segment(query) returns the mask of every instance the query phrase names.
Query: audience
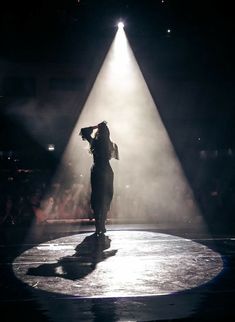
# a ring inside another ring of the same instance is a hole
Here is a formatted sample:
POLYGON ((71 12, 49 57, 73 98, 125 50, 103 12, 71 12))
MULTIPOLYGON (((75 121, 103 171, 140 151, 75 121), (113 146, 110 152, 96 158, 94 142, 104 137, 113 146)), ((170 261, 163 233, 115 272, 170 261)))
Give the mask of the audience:
MULTIPOLYGON (((46 223, 55 220, 88 219, 92 219, 92 212, 89 205, 89 192, 79 180, 69 186, 64 187, 60 182, 51 183, 52 175, 45 170, 19 170, 11 168, 6 171, 0 171, 0 225, 27 225, 34 221, 38 224, 46 223)), ((233 212, 235 208, 235 185, 234 158, 226 159, 224 161, 213 159, 206 160, 198 158, 197 172, 190 180, 196 198, 205 218, 210 222, 218 222, 226 220, 230 223, 235 223, 233 212)))

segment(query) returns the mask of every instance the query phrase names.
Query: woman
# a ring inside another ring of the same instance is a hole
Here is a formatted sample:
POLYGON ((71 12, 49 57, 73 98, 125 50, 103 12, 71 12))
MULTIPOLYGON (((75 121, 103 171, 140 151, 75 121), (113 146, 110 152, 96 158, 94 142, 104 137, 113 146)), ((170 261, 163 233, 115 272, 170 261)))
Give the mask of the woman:
POLYGON ((119 159, 118 154, 118 149, 117 145, 110 141, 110 134, 109 130, 105 121, 104 121, 96 126, 92 126, 84 128, 82 128, 80 134, 83 140, 87 140, 90 144, 90 151, 93 155, 93 159, 94 163, 91 169, 91 207, 94 213, 96 232, 97 235, 104 234, 106 230, 105 227, 105 223, 112 199, 113 195, 113 171, 110 165, 109 160, 113 158, 119 159), (93 138, 92 136, 93 130, 97 130, 93 138))

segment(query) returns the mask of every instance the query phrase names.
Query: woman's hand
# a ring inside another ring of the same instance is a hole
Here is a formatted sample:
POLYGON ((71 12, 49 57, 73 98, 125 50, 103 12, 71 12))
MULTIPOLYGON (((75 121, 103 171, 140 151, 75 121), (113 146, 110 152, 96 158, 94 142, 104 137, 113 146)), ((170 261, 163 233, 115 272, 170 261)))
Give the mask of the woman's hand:
POLYGON ((96 126, 99 127, 99 126, 104 124, 107 125, 107 121, 103 121, 96 126))

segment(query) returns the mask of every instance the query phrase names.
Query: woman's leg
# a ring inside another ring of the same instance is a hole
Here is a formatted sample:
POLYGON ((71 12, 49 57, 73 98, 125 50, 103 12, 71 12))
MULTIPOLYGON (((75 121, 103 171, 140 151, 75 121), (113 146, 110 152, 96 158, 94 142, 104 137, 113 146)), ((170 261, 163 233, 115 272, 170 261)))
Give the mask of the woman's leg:
POLYGON ((105 211, 103 211, 100 218, 100 225, 101 233, 105 233, 106 231, 105 225, 107 214, 105 211))
POLYGON ((101 234, 106 232, 105 224, 106 218, 105 214, 101 212, 99 212, 95 214, 95 222, 96 234, 101 234))

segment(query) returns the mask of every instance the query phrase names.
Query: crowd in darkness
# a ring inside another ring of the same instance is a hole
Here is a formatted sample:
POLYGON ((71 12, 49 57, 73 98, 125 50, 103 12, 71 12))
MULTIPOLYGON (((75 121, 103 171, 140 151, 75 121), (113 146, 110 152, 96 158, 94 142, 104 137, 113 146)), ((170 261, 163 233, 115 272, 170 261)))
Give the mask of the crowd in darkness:
POLYGON ((199 205, 204 216, 209 224, 220 226, 221 224, 235 226, 235 220, 234 214, 235 204, 235 157, 234 152, 230 149, 227 150, 201 151, 197 157, 188 161, 194 165, 190 177, 190 182, 199 205))
MULTIPOLYGON (((89 204, 89 194, 84 187, 83 183, 78 181, 64 187, 63 183, 53 182, 50 170, 41 169, 18 169, 6 168, 1 170, 0 175, 0 225, 28 225, 33 221, 39 224, 50 222, 50 220, 91 219, 92 213, 89 204)), ((212 157, 201 154, 195 162, 194 171, 188 171, 189 175, 189 179, 199 205, 208 222, 220 224, 221 222, 229 224, 235 224, 233 211, 235 207, 235 159, 234 155, 220 157, 216 156, 212 157)))
POLYGON ((31 169, 19 169, 16 171, 8 170, 1 173, 0 194, 0 225, 28 225, 33 221, 39 224, 47 222, 51 220, 66 219, 87 219, 91 218, 91 211, 89 205, 89 199, 82 183, 78 182, 65 187, 60 182, 53 182, 51 173, 47 170, 31 169))

